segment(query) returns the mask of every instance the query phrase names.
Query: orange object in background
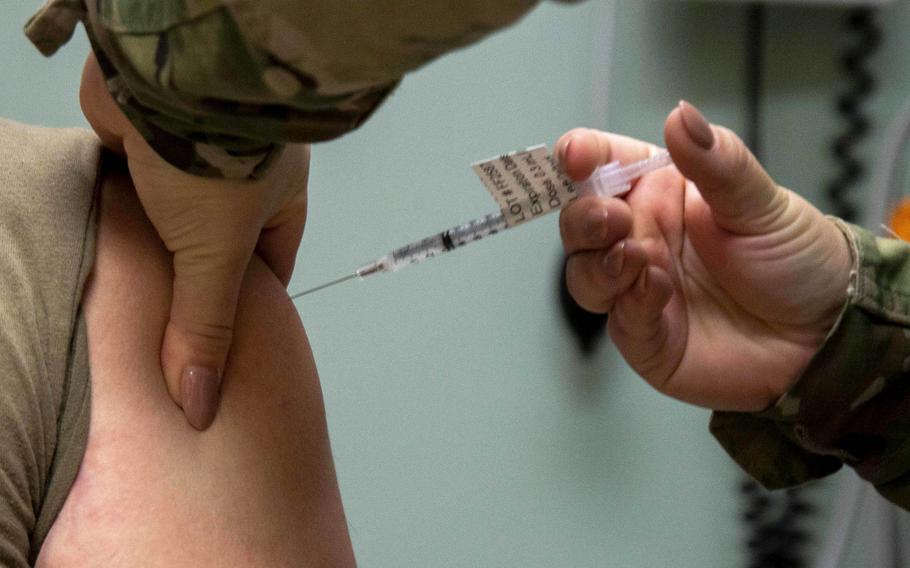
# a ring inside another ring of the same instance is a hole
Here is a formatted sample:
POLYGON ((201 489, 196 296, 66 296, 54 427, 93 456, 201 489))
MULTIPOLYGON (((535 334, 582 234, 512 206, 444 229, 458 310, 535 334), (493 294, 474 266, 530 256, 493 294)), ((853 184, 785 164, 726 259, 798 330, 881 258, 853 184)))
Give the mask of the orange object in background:
POLYGON ((890 220, 890 228, 902 239, 906 241, 910 241, 910 198, 904 198, 893 208, 890 220))

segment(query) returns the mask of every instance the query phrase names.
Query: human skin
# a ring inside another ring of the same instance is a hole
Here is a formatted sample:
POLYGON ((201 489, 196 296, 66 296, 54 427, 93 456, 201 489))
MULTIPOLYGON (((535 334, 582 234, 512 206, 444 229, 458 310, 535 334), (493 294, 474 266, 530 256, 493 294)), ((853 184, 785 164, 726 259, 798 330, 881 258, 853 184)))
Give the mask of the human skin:
MULTIPOLYGON (((853 261, 847 240, 835 223, 797 194, 776 184, 732 131, 708 124, 696 109, 684 102, 667 117, 664 139, 676 165, 644 176, 624 198, 582 197, 561 212, 560 229, 568 259, 566 277, 571 294, 585 309, 610 314, 608 326, 611 338, 632 368, 658 390, 677 399, 718 410, 757 411, 767 408, 793 386, 834 325, 845 301, 853 261)), ((599 165, 616 159, 626 163, 646 157, 656 149, 640 141, 586 129, 569 131, 557 144, 557 152, 567 173, 576 180, 585 179, 599 165)))
POLYGON ((257 256, 252 258, 241 287, 234 341, 223 382, 221 410, 209 429, 201 433, 190 426, 170 398, 159 364, 159 349, 168 319, 172 280, 171 257, 148 222, 127 176, 109 173, 103 184, 96 261, 84 299, 91 367, 91 419, 87 450, 74 485, 41 551, 38 567, 96 566, 281 566, 354 566, 354 561, 330 450, 320 386, 306 334, 281 282, 257 256))
POLYGON ((179 170, 157 155, 127 119, 109 93, 97 61, 90 54, 84 67, 79 99, 86 119, 107 147, 125 156, 141 205, 172 258, 173 271, 168 323, 160 345, 160 363, 170 394, 193 426, 204 431, 217 414, 220 384, 232 343, 237 298, 244 273, 254 250, 285 285, 289 282, 305 224, 309 150, 305 145, 288 145, 262 178, 254 180, 203 178, 179 170))

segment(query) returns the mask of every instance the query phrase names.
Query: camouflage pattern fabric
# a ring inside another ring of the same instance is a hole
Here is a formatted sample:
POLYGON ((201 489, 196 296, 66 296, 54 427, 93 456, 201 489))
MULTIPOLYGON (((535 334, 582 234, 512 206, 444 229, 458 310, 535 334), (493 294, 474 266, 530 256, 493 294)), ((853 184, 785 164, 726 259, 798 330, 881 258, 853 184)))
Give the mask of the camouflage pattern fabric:
POLYGON ((736 462, 766 487, 773 489, 795 485, 832 473, 845 464, 853 467, 862 478, 872 483, 883 496, 905 509, 910 509, 910 245, 903 241, 877 238, 866 230, 835 220, 850 241, 854 256, 854 266, 846 304, 836 325, 795 386, 770 409, 758 414, 715 412, 711 422, 712 433, 736 462))
POLYGON ((127 116, 158 153, 176 167, 200 175, 220 177, 255 177, 263 171, 285 142, 319 142, 340 136, 360 126, 391 92, 405 74, 447 52, 475 42, 494 31, 515 22, 537 4, 538 0, 468 0, 454 3, 444 0, 105 0, 49 0, 26 24, 26 34, 45 55, 51 55, 69 39, 78 21, 83 21, 112 93, 127 116))

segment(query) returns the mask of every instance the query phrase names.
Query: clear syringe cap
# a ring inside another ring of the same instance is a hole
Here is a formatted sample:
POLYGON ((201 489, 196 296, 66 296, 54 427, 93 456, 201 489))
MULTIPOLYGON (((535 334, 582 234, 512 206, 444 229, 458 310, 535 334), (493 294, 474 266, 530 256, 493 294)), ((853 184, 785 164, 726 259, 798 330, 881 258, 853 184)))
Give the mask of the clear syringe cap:
POLYGON ((660 150, 652 156, 643 160, 624 166, 617 160, 595 170, 591 177, 584 181, 575 183, 580 195, 593 194, 603 197, 609 197, 622 195, 630 190, 634 181, 646 174, 672 164, 672 160, 668 151, 660 150))

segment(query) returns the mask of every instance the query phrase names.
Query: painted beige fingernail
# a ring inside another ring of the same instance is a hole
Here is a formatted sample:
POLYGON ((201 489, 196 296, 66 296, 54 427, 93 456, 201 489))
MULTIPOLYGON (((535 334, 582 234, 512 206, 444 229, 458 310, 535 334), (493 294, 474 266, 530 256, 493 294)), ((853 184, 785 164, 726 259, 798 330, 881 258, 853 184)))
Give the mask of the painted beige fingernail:
POLYGON ((617 277, 621 274, 624 262, 624 257, 625 241, 623 241, 611 249, 604 258, 603 263, 604 270, 608 276, 617 277))
POLYGON ((578 134, 573 134, 566 142, 561 148, 558 155, 560 163, 564 164, 567 158, 568 154, 570 148, 578 137, 578 134))
POLYGON ((586 216, 584 229, 586 235, 589 239, 599 241, 605 239, 607 235, 607 212, 601 209, 589 211, 586 216))
POLYGON ((187 421, 198 430, 205 430, 213 423, 220 401, 221 376, 219 372, 213 368, 194 366, 189 366, 184 371, 182 377, 181 390, 183 409, 187 421))
POLYGON ((683 123, 690 138, 700 147, 706 150, 713 148, 715 140, 714 134, 708 122, 702 114, 697 108, 685 101, 680 101, 679 106, 683 123))

